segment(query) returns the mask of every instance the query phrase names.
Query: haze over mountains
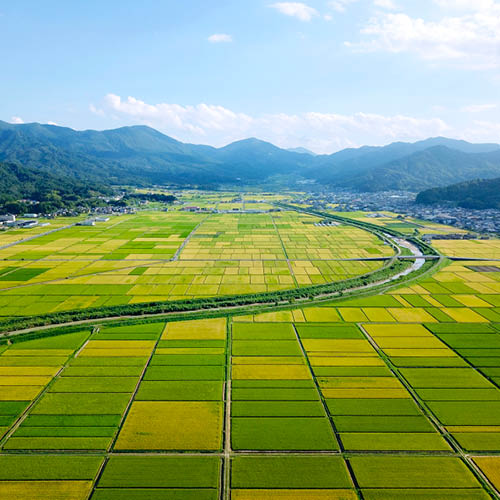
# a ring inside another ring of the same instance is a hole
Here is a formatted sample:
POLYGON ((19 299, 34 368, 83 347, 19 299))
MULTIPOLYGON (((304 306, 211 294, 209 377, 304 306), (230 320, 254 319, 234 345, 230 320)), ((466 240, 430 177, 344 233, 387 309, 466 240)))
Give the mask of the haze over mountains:
POLYGON ((444 138, 435 138, 413 143, 397 142, 384 147, 364 147, 356 149, 346 149, 330 155, 315 155, 302 148, 286 150, 254 138, 238 141, 221 148, 183 143, 145 126, 135 126, 103 131, 76 131, 70 128, 37 124, 11 124, 0 121, 0 161, 17 162, 25 167, 50 173, 54 175, 107 184, 124 184, 131 183, 140 185, 174 183, 178 184, 225 185, 246 184, 253 185, 284 176, 296 180, 312 180, 327 186, 364 191, 377 191, 395 189, 416 191, 479 178, 500 177, 500 144, 475 144, 444 138))

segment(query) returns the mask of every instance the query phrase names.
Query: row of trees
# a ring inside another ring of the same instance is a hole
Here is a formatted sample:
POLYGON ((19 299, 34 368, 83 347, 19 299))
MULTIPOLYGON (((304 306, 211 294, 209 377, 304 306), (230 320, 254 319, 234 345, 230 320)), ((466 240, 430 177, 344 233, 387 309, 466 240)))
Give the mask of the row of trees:
MULTIPOLYGON (((322 295, 339 293, 385 280, 410 266, 412 261, 396 261, 389 266, 368 275, 337 282, 321 285, 316 285, 300 288, 271 292, 229 296, 221 296, 162 302, 143 303, 91 308, 81 310, 53 313, 29 317, 10 318, 0 322, 0 332, 6 332, 47 325, 99 318, 125 316, 138 316, 148 314, 156 314, 205 310, 253 305, 264 305, 285 303, 292 304, 297 300, 306 299, 313 299, 322 295)), ((409 278, 403 277, 398 280, 404 280, 409 278)), ((431 265, 435 262, 428 261, 431 265)))

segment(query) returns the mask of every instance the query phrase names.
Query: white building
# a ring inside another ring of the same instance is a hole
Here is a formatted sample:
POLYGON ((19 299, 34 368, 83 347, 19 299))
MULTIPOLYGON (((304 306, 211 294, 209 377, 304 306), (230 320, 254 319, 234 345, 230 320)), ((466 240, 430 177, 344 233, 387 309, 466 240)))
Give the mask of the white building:
POLYGON ((23 220, 17 222, 17 226, 21 228, 25 228, 26 229, 34 227, 38 225, 38 221, 34 220, 23 220))
POLYGON ((0 223, 9 222, 15 222, 16 220, 16 216, 14 215, 0 215, 0 223))
POLYGON ((91 219, 86 220, 82 221, 81 221, 77 223, 77 225, 82 226, 95 226, 95 220, 91 219))

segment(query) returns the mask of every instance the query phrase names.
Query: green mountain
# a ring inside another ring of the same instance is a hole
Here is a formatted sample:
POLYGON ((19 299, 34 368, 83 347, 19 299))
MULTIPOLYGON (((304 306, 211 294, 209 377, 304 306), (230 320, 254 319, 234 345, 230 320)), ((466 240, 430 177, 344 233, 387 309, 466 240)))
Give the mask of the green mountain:
POLYGON ((451 185, 446 187, 429 189, 418 194, 415 202, 423 204, 436 204, 446 202, 465 208, 482 209, 500 209, 500 177, 493 179, 479 179, 451 185))
POLYGON ((364 191, 401 190, 418 191, 429 188, 447 185, 455 181, 465 181, 480 177, 485 178, 492 178, 500 175, 500 149, 489 152, 467 153, 444 146, 435 146, 374 167, 342 176, 335 183, 339 186, 364 191))
POLYGON ((0 121, 0 161, 17 161, 26 166, 85 180, 105 180, 111 184, 192 183, 219 183, 256 182, 269 174, 269 168, 274 173, 284 173, 307 166, 307 157, 286 151, 265 142, 252 139, 237 142, 219 149, 206 146, 187 144, 175 140, 151 128, 143 126, 126 127, 105 131, 77 131, 67 128, 47 125, 31 124, 13 125, 0 121))
POLYGON ((364 191, 403 189, 416 191, 480 177, 487 178, 500 176, 500 146, 495 144, 475 144, 443 138, 435 138, 413 143, 397 142, 384 147, 365 147, 340 151, 331 155, 315 155, 282 149, 254 138, 238 141, 221 148, 183 143, 145 126, 135 126, 103 131, 77 131, 64 127, 36 124, 10 124, 0 121, 0 161, 16 162, 26 167, 58 176, 88 182, 116 185, 130 184, 143 185, 174 183, 180 185, 271 184, 279 179, 288 183, 303 179, 316 181, 317 185, 364 191))
MULTIPOLYGON (((100 132, 94 131, 77 131, 67 128, 36 124, 13 125, 0 122, 0 160, 17 161, 25 166, 52 172, 57 175, 67 176, 79 179, 96 181, 101 180, 112 184, 129 183, 146 184, 165 181, 170 177, 182 174, 187 184, 194 177, 216 178, 219 182, 227 179, 216 168, 204 172, 208 163, 200 159, 201 154, 191 155, 191 148, 148 127, 126 127, 119 129, 100 132)), ((200 147, 201 152, 206 148, 200 147)))
MULTIPOLYGON (((312 173, 313 177, 324 183, 361 191, 374 191, 396 189, 405 189, 417 191, 427 188, 449 184, 442 176, 446 177, 448 171, 457 168, 462 169, 456 162, 457 158, 451 154, 447 155, 445 149, 453 152, 473 155, 494 154, 500 152, 500 146, 496 144, 473 144, 461 141, 439 137, 413 143, 396 142, 384 147, 363 147, 356 149, 346 149, 321 160, 319 167, 314 167, 312 173)), ((469 176, 467 172, 462 180, 468 180, 478 176, 469 176)), ((489 172, 484 177, 493 177, 497 174, 493 172, 490 176, 489 172)), ((485 160, 480 158, 480 162, 485 160)))
POLYGON ((7 213, 22 213, 39 209, 44 212, 48 212, 62 208, 69 208, 79 205, 88 206, 90 200, 100 194, 109 194, 110 190, 102 185, 86 182, 70 178, 58 176, 48 172, 40 171, 14 163, 0 163, 0 212, 7 213), (38 203, 34 205, 29 205, 23 202, 19 203, 18 200, 31 200, 38 203))

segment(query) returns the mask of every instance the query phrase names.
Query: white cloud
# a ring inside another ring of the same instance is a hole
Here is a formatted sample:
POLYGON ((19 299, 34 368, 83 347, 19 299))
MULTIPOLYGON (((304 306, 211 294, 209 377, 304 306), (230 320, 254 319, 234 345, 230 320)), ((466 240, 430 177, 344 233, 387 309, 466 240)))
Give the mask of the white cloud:
POLYGON ((186 133, 194 137, 199 136, 200 140, 209 131, 217 131, 226 130, 230 127, 243 127, 251 121, 251 117, 241 113, 236 113, 221 106, 202 104, 194 106, 184 106, 176 104, 163 103, 151 105, 132 97, 122 100, 120 96, 108 94, 105 99, 105 107, 114 111, 129 116, 150 124, 167 128, 175 133, 186 133))
POLYGON ((482 11, 490 9, 496 6, 494 0, 434 0, 434 3, 444 9, 449 9, 469 11, 482 11))
POLYGON ((351 4, 356 2, 359 0, 333 0, 329 2, 328 3, 329 7, 338 12, 345 12, 349 4, 351 4))
POLYGON ((462 108, 461 107, 461 111, 471 113, 478 113, 495 109, 499 106, 498 105, 493 103, 489 103, 491 104, 485 104, 469 105, 462 108))
POLYGON ((305 22, 310 21, 315 17, 317 17, 319 14, 317 10, 303 3, 299 2, 280 2, 269 5, 271 6, 268 6, 277 10, 283 14, 288 16, 293 17, 305 22))
POLYGON ((204 104, 189 106, 168 103, 150 104, 132 97, 125 99, 113 94, 108 94, 104 101, 104 112, 128 123, 143 123, 158 129, 167 134, 184 141, 222 146, 232 141, 254 136, 274 143, 282 147, 303 146, 317 152, 331 152, 347 147, 353 147, 365 144, 381 145, 397 140, 416 140, 446 134, 450 129, 446 123, 438 118, 424 119, 401 115, 389 116, 365 113, 347 115, 313 112, 297 114, 278 113, 274 114, 251 115, 230 110, 221 106, 204 104))
POLYGON ((47 124, 50 125, 55 126, 59 126, 58 123, 57 123, 53 121, 48 121, 47 124))
POLYGON ((500 131, 500 122, 483 121, 477 120, 473 122, 471 127, 467 129, 462 133, 460 138, 468 140, 472 142, 488 142, 499 143, 500 131))
POLYGON ((16 116, 12 116, 11 119, 11 123, 16 124, 23 124, 24 122, 24 120, 20 117, 16 116))
POLYGON ((377 8, 378 7, 386 9, 393 10, 397 8, 395 2, 394 4, 393 0, 374 0, 374 4, 377 8))
POLYGON ((103 110, 98 108, 93 104, 91 103, 89 106, 90 111, 95 114, 99 116, 104 116, 105 114, 103 110))
POLYGON ((208 41, 212 43, 229 43, 233 41, 233 39, 231 35, 222 33, 217 33, 219 34, 212 34, 212 35, 208 37, 208 41))
MULTIPOLYGON (((425 60, 436 62, 441 61, 447 61, 459 66, 471 69, 488 69, 500 67, 500 3, 484 2, 483 8, 479 11, 464 13, 460 16, 450 17, 445 17, 438 21, 428 21, 421 18, 415 18, 403 13, 382 13, 374 17, 361 29, 361 34, 367 39, 359 43, 346 42, 347 46, 359 51, 384 51, 394 53, 413 53, 425 60)), ((452 3, 468 4, 472 3, 458 0, 452 3)))

